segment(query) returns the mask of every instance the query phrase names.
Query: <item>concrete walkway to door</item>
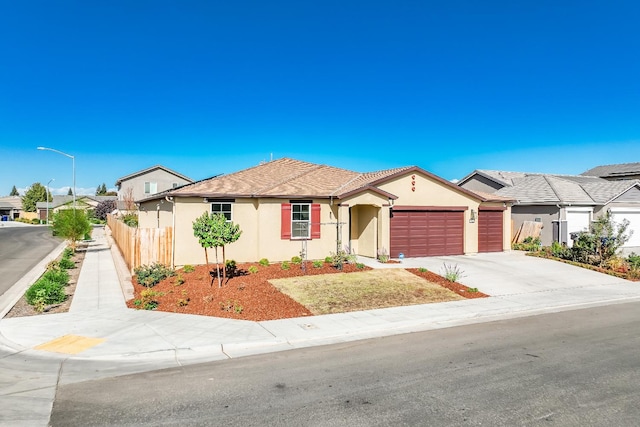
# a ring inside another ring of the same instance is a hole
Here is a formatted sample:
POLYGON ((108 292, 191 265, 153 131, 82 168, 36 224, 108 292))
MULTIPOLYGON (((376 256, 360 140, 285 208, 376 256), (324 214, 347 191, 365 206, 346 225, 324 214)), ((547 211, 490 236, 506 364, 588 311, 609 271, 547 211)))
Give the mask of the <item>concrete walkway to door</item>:
POLYGON ((445 265, 452 267, 457 266, 463 273, 458 282, 481 291, 494 297, 511 295, 530 294, 538 292, 558 292, 567 293, 587 290, 592 287, 603 290, 603 285, 614 285, 625 284, 633 286, 634 283, 623 279, 556 261, 527 256, 523 252, 518 251, 485 253, 474 255, 444 256, 405 259, 399 264, 382 264, 370 258, 359 257, 359 261, 376 268, 418 268, 422 267, 444 276, 445 265))

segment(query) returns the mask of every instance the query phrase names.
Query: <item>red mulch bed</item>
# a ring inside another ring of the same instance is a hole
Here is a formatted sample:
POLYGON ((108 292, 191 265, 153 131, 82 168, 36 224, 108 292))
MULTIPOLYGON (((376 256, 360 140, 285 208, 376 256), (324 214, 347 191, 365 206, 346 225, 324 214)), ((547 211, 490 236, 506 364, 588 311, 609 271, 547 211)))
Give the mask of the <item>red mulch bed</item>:
POLYGON ((439 275, 429 271, 421 271, 418 269, 411 268, 406 270, 429 281, 440 285, 468 299, 489 297, 490 296, 479 291, 473 292, 468 291, 471 288, 456 282, 451 282, 439 275))
MULTIPOLYGON (((133 300, 127 301, 128 308, 136 308, 134 301, 141 298, 141 292, 149 289, 163 294, 152 299, 158 303, 156 310, 170 312, 211 316, 254 321, 271 320, 307 316, 312 316, 311 312, 303 306, 275 288, 267 280, 309 275, 331 274, 340 272, 347 273, 370 270, 369 266, 359 269, 353 264, 345 264, 342 271, 325 262, 320 268, 314 268, 310 261, 306 265, 306 274, 300 266, 292 264, 289 270, 283 270, 279 264, 272 264, 268 266, 261 266, 257 264, 238 264, 239 274, 222 282, 222 288, 218 287, 217 277, 212 280, 209 270, 215 270, 215 264, 208 269, 206 265, 195 266, 193 272, 186 273, 181 270, 177 271, 178 275, 168 278, 151 288, 140 286, 133 277, 133 283, 135 295, 133 300), (258 273, 248 273, 250 266, 258 267, 258 273), (181 285, 179 278, 185 280, 181 285)), ((430 272, 420 273, 416 268, 407 270, 430 281, 441 285, 467 298, 485 297, 485 294, 468 292, 465 286, 447 281, 442 277, 430 272)))

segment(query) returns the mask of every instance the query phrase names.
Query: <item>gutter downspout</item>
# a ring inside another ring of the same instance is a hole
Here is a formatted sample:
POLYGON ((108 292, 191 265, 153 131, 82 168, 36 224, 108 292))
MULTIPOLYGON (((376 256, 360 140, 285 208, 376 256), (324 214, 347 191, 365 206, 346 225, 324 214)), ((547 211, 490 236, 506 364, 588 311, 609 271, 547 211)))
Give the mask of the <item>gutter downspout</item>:
POLYGON ((172 245, 171 264, 171 268, 174 269, 175 267, 175 211, 176 207, 175 206, 175 202, 173 201, 173 197, 169 196, 165 196, 165 200, 172 204, 172 245))
POLYGON ((556 207, 559 209, 558 214, 558 242, 561 246, 562 244, 562 226, 561 228, 562 220, 562 214, 561 216, 562 211, 561 210, 562 208, 560 204, 556 204, 556 207))

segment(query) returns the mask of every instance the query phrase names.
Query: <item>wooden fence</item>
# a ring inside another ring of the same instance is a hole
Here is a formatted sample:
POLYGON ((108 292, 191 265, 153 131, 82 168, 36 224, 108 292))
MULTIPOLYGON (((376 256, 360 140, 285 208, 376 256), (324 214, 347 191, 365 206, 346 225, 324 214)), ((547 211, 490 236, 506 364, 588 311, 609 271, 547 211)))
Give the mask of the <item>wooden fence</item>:
POLYGON ((171 227, 159 228, 136 228, 130 227, 113 216, 108 214, 107 223, 111 230, 112 236, 131 271, 135 268, 144 265, 148 265, 156 263, 172 266, 172 248, 173 230, 171 227))

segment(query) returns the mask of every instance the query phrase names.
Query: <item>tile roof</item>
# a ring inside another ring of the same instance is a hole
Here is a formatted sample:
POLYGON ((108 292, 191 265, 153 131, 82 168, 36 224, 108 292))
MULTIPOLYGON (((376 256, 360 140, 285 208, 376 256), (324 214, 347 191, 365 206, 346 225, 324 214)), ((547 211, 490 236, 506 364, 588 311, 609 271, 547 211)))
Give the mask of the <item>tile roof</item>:
POLYGON ((586 176, 611 177, 630 175, 636 175, 640 174, 640 162, 636 162, 634 163, 615 164, 609 165, 603 165, 595 167, 582 173, 581 175, 586 176))
MULTIPOLYGON (((192 196, 197 197, 265 197, 284 198, 288 197, 305 198, 342 198, 354 193, 369 189, 395 198, 396 196, 387 193, 375 187, 377 183, 407 171, 420 169, 414 166, 396 168, 365 173, 357 172, 325 165, 315 164, 288 158, 282 158, 265 163, 227 175, 223 175, 207 179, 172 190, 165 194, 180 197, 192 196)), ((466 192, 481 199, 483 198, 440 178, 433 176, 461 192, 466 192)), ((149 200, 157 196, 144 199, 149 200)), ((424 173, 430 173, 420 170, 424 173)))
POLYGON ((513 179, 513 184, 502 188, 494 193, 497 195, 515 198, 521 204, 563 204, 586 205, 605 205, 635 185, 640 185, 640 181, 636 180, 616 181, 608 181, 602 178, 577 176, 540 174, 532 174, 519 178, 513 179))

